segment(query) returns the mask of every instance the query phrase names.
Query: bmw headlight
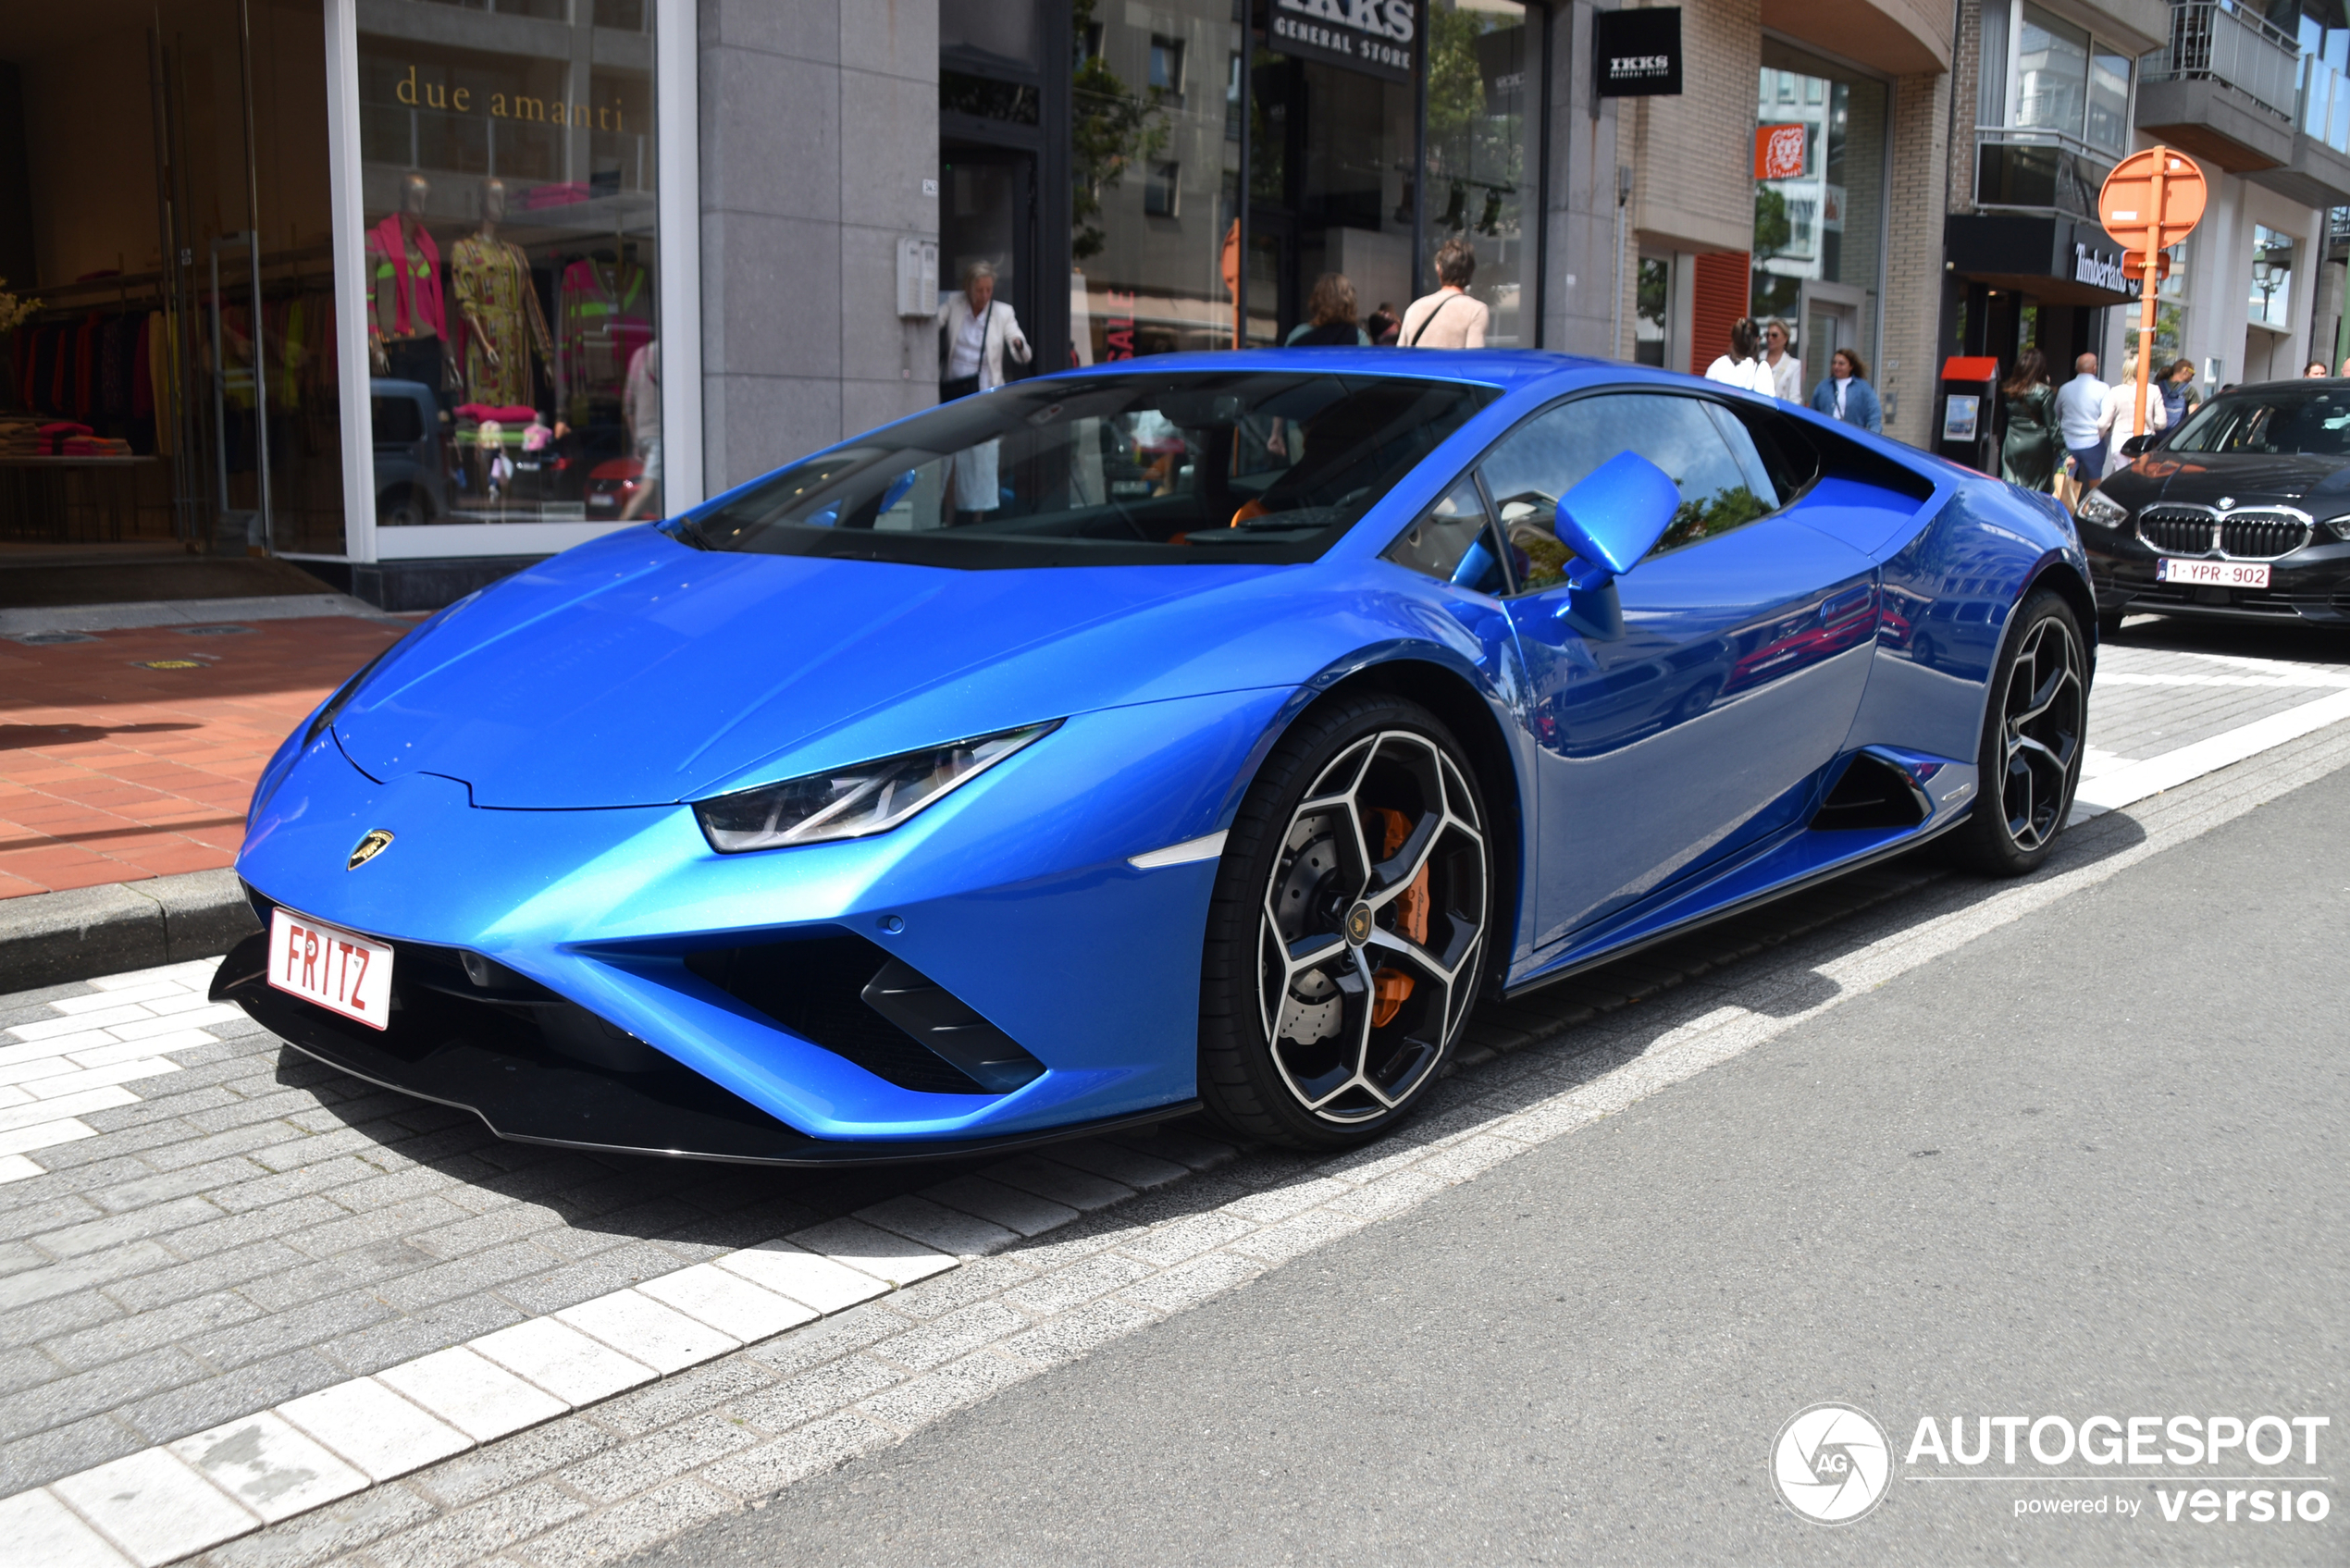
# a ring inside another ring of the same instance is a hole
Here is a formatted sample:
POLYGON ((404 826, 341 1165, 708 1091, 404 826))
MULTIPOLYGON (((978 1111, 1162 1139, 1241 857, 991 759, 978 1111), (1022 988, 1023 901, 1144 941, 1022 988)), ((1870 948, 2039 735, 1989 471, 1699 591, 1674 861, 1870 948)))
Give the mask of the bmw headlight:
POLYGON ((2104 528, 2117 528, 2128 522, 2129 510, 2109 498, 2101 490, 2091 490, 2084 498, 2078 507, 2078 516, 2083 523, 2104 528))
POLYGON ((2350 513, 2326 520, 2319 525, 2338 540, 2350 541, 2350 513))
POLYGON ((1056 720, 741 791, 695 804, 694 810, 709 842, 719 853, 734 853, 866 836, 887 831, 1059 726, 1056 720))

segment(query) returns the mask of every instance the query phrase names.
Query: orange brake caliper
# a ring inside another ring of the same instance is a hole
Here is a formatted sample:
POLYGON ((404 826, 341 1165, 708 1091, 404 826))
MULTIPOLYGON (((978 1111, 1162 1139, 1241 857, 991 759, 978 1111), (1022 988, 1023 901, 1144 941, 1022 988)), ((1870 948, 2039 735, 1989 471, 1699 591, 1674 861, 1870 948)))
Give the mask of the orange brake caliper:
MULTIPOLYGON (((1401 932, 1416 943, 1426 945, 1429 905, 1428 867, 1424 866, 1395 903, 1401 932)), ((1374 988, 1373 1026, 1381 1028, 1391 1022, 1415 990, 1415 979, 1392 968, 1381 968, 1373 974, 1374 988)), ((1368 814, 1379 820, 1383 829, 1382 858, 1396 854, 1409 836, 1410 823, 1402 812, 1383 808, 1371 808, 1368 814)))

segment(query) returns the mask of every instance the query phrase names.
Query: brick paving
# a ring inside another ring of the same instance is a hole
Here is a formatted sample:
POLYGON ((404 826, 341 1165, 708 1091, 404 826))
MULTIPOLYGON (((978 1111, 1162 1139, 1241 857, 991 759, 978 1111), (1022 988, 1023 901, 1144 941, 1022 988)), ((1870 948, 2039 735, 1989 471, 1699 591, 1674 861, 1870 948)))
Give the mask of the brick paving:
POLYGON ((293 725, 346 676, 402 634, 401 625, 350 615, 253 623, 243 631, 206 634, 183 626, 78 634, 73 641, 0 639, 0 898, 229 866, 241 842, 243 815, 260 770, 293 725), (183 662, 192 667, 155 669, 144 664, 183 662))

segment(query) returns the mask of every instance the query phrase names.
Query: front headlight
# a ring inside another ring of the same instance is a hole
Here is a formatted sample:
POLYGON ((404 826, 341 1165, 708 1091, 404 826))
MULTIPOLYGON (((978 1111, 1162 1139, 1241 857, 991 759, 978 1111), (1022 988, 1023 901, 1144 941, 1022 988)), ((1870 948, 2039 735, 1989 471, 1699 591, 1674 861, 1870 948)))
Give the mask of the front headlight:
POLYGON ((2101 490, 2090 490, 2077 508, 2077 515, 2083 523, 2104 528, 2117 528, 2125 524, 2129 516, 2128 509, 2109 498, 2101 490))
POLYGON ((865 836, 887 831, 1060 725, 1056 720, 730 794, 694 805, 695 813, 713 850, 733 853, 865 836))
POLYGON ((2338 540, 2350 541, 2350 513, 2326 520, 2319 525, 2338 540))

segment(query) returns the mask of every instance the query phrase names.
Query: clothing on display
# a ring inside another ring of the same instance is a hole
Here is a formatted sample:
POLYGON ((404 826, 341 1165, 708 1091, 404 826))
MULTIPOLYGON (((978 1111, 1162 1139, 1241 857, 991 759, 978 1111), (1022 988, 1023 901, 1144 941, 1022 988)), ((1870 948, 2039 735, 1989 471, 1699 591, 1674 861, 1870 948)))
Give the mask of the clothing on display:
POLYGON ((446 328, 438 246, 423 225, 393 213, 368 231, 368 322, 371 344, 403 364, 395 378, 418 381, 439 392, 447 385, 443 368, 446 328), (429 346, 429 360, 416 346, 429 346))
POLYGON ((451 248, 450 268, 462 337, 463 389, 471 401, 486 404, 529 405, 536 402, 532 352, 551 366, 556 355, 526 253, 517 245, 482 233, 461 238, 451 248))
POLYGON ((637 350, 653 339, 653 296, 648 269, 625 256, 610 262, 583 257, 563 270, 557 315, 561 325, 560 401, 572 424, 588 423, 590 400, 620 401, 628 364, 637 350))

